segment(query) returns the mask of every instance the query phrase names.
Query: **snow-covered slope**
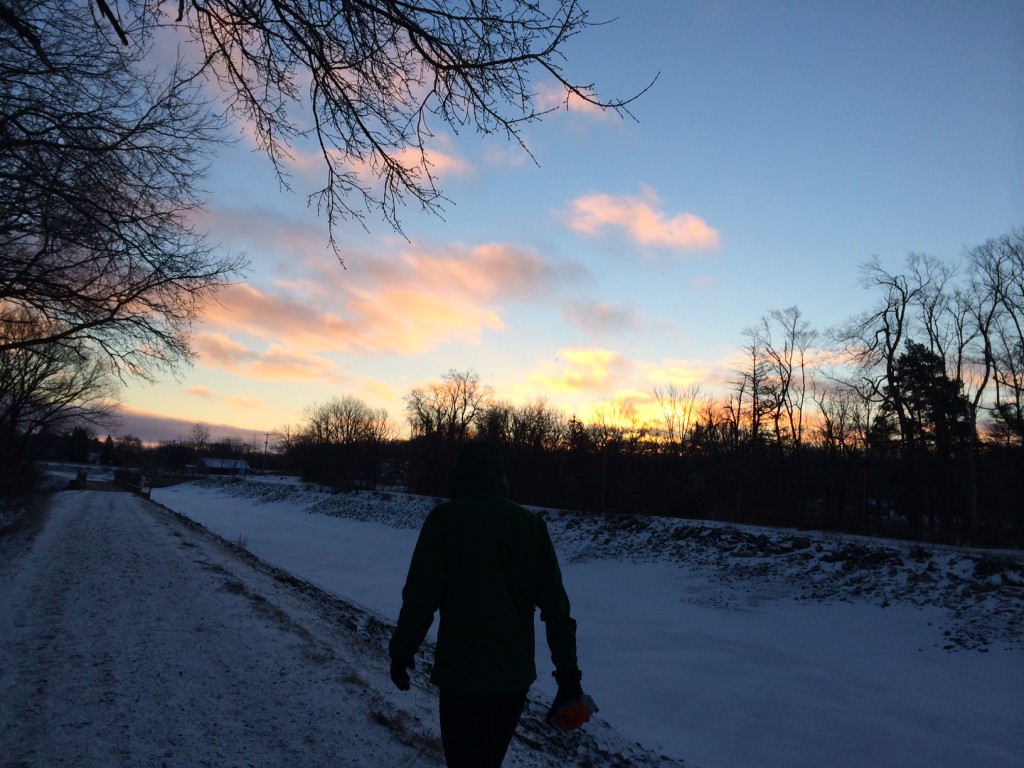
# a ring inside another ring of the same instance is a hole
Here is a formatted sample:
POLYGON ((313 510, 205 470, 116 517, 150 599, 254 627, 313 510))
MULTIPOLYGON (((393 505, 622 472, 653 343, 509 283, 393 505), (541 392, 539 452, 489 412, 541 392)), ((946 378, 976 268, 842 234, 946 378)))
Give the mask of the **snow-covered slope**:
MULTIPOLYGON (((579 628, 584 683, 603 710, 586 735, 595 750, 614 752, 607 744, 641 742, 632 760, 650 760, 651 751, 697 766, 928 766, 1018 766, 1024 757, 1024 732, 1019 726, 1019 712, 1024 711, 1024 567, 1017 553, 934 547, 850 537, 648 518, 596 518, 542 509, 556 543, 579 628)), ((262 558, 391 623, 397 615, 401 586, 419 525, 437 500, 394 493, 333 493, 310 486, 253 480, 211 481, 154 491, 154 498, 262 558)), ((539 765, 529 720, 509 757, 509 765, 539 765)), ((554 692, 546 667, 533 690, 537 710, 554 692)), ((606 758, 595 765, 629 765, 628 760, 606 758)))
MULTIPOLYGON (((537 509, 545 518, 563 562, 574 563, 616 560, 637 563, 671 563, 691 569, 710 570, 722 585, 744 584, 753 597, 790 597, 800 600, 857 602, 887 607, 896 602, 947 609, 951 614, 946 623, 946 648, 986 649, 992 646, 1024 650, 1024 553, 926 545, 839 534, 829 534, 662 518, 585 516, 569 511, 537 509)), ((276 482, 217 480, 205 480, 199 485, 262 504, 276 502, 296 506, 310 513, 378 523, 394 528, 417 530, 438 499, 407 494, 367 492, 337 492, 310 485, 276 482)))

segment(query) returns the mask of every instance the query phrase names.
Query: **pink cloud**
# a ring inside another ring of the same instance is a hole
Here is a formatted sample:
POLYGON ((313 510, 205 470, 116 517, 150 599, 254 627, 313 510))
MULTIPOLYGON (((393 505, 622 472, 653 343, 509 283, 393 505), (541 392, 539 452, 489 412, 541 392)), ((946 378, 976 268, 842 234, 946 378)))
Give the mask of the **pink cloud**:
POLYGON ((250 362, 257 357, 248 347, 223 334, 209 333, 195 335, 193 342, 193 346, 198 356, 206 362, 213 360, 221 367, 230 368, 237 368, 250 362))
MULTIPOLYGON (((535 103, 537 110, 543 112, 564 109, 571 113, 581 113, 590 117, 604 118, 615 113, 590 102, 578 95, 567 91, 564 86, 557 83, 549 82, 541 85, 537 88, 535 103)), ((587 95, 596 97, 596 94, 591 93, 587 95)))
POLYGON ((405 251, 399 260, 379 261, 375 264, 377 281, 389 283, 405 279, 415 285, 427 287, 431 293, 454 295, 475 301, 505 298, 523 298, 544 291, 557 274, 557 270, 536 252, 528 248, 502 243, 495 243, 471 247, 459 245, 447 246, 438 250, 411 248, 405 251))
MULTIPOLYGON (((207 308, 203 317, 205 323, 223 329, 228 329, 267 339, 283 339, 296 340, 304 346, 311 341, 310 336, 322 339, 324 349, 346 347, 341 340, 351 335, 353 330, 345 321, 336 315, 323 310, 307 296, 263 290, 251 284, 239 284, 225 287, 219 295, 217 304, 207 308)), ((226 353, 228 345, 226 340, 221 345, 226 353)), ((231 342, 244 349, 243 345, 231 342)))
POLYGON ((528 301, 548 291, 550 285, 573 272, 573 268, 556 267, 531 250, 506 244, 486 244, 474 247, 455 245, 436 249, 408 248, 390 257, 379 256, 343 273, 338 270, 315 271, 313 279, 263 286, 240 284, 224 288, 217 304, 207 307, 203 319, 209 330, 196 345, 207 364, 258 371, 262 375, 310 375, 329 366, 321 355, 328 353, 368 353, 417 354, 451 341, 478 343, 485 332, 504 328, 499 305, 506 300, 528 301), (253 338, 272 345, 267 352, 253 352, 248 345, 253 338))
POLYGON ((349 302, 348 308, 359 320, 358 345, 365 350, 383 351, 408 355, 426 351, 441 341, 459 340, 472 343, 479 341, 481 333, 487 329, 497 330, 504 326, 497 313, 457 295, 449 296, 408 288, 385 289, 375 293, 367 293, 349 302))
POLYGON ((303 352, 299 350, 287 350, 279 345, 273 344, 265 351, 258 351, 221 333, 201 333, 194 338, 193 345, 201 362, 208 367, 217 368, 263 380, 316 380, 338 378, 335 364, 325 358, 303 352))
MULTIPOLYGON (((439 176, 462 176, 471 175, 474 171, 472 164, 465 158, 457 154, 451 141, 447 134, 437 134, 430 141, 426 148, 426 161, 432 173, 439 176)), ((414 148, 405 148, 398 152, 394 153, 394 157, 408 166, 418 165, 420 161, 419 151, 414 148)))
POLYGON ((658 208, 659 200, 653 189, 645 187, 641 196, 615 196, 603 194, 592 194, 575 199, 566 220, 569 227, 579 233, 594 236, 609 228, 622 229, 635 243, 664 247, 676 250, 711 249, 720 247, 719 233, 694 214, 682 213, 669 216, 658 208))
MULTIPOLYGON (((437 178, 464 176, 471 176, 475 171, 471 162, 459 154, 447 134, 436 134, 427 141, 423 159, 416 147, 403 147, 388 154, 409 169, 418 169, 424 159, 431 174, 437 178)), ((284 161, 289 171, 309 179, 319 179, 325 175, 325 160, 323 152, 318 146, 292 147, 284 161)), ((372 188, 378 184, 376 168, 380 161, 377 157, 361 159, 345 155, 340 150, 328 149, 327 154, 335 165, 355 175, 362 183, 372 188)))

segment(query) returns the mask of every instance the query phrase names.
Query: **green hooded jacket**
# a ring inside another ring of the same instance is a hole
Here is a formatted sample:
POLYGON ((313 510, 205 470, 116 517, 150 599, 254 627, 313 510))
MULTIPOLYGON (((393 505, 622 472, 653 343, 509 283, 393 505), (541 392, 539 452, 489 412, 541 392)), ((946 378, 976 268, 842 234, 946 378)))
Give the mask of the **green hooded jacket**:
POLYGON ((498 452, 486 442, 471 442, 463 449, 451 481, 451 500, 436 507, 426 518, 416 545, 403 592, 403 604, 389 650, 392 659, 411 661, 439 609, 441 618, 431 681, 442 688, 465 694, 488 695, 526 689, 536 678, 534 626, 534 609, 539 606, 555 669, 568 672, 577 669, 575 629, 556 556, 545 522, 534 513, 509 500, 507 478, 498 452))

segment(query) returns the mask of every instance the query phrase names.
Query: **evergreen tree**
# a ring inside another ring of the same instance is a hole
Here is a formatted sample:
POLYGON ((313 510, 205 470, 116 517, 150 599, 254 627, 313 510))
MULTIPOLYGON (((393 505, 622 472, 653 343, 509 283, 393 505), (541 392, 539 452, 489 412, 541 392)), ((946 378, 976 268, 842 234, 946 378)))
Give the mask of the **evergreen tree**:
MULTIPOLYGON (((951 456, 967 444, 971 435, 970 405, 963 391, 963 383, 947 376, 943 359, 918 342, 907 342, 906 350, 896 361, 896 381, 907 417, 902 439, 906 447, 944 456, 951 456)), ((891 410, 891 394, 887 388, 887 410, 891 410)))

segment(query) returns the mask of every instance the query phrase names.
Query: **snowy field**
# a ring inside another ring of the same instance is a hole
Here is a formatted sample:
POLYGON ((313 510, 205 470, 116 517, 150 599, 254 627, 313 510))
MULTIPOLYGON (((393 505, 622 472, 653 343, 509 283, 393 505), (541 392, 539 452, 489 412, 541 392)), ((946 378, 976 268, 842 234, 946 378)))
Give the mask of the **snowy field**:
MULTIPOLYGON (((651 519, 593 519, 556 511, 545 511, 579 627, 579 654, 585 687, 601 707, 601 725, 646 748, 696 768, 769 768, 890 766, 932 768, 975 766, 1018 768, 1024 764, 1024 566, 1019 553, 992 553, 832 536, 651 519)), ((393 623, 397 617, 402 585, 420 522, 437 500, 400 494, 334 493, 286 482, 250 479, 243 482, 201 482, 154 490, 151 498, 265 560, 393 623)), ((555 693, 545 648, 540 647, 540 678, 533 689, 546 700, 555 693)))

